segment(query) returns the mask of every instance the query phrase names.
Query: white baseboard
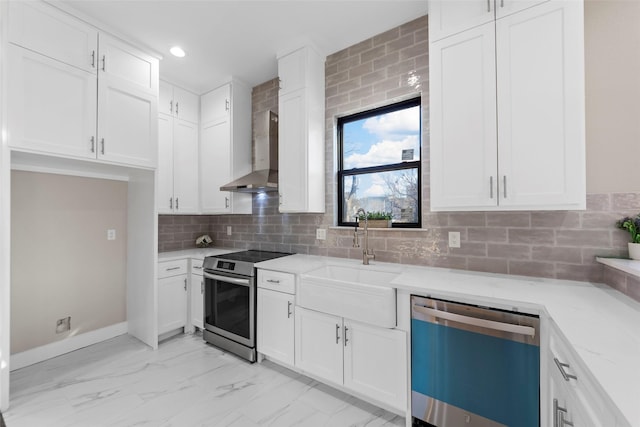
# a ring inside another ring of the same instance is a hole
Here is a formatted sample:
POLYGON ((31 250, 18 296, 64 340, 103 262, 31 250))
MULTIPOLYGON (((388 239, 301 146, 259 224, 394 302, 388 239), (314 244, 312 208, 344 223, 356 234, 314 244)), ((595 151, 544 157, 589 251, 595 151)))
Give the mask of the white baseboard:
POLYGON ((63 340, 14 354, 10 355, 10 371, 18 369, 56 357, 84 347, 128 333, 128 326, 127 322, 120 323, 67 338, 63 340))

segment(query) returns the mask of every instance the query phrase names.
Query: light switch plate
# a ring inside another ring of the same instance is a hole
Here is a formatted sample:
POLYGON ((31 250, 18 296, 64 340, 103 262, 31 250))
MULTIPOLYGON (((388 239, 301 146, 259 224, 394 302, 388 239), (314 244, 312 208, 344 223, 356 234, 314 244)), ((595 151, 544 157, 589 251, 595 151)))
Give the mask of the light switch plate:
POLYGON ((227 226, 226 229, 226 234, 229 236, 233 235, 232 234, 232 226, 227 226))
POLYGON ((326 229, 316 229, 316 239, 321 240, 326 240, 326 229))
POLYGON ((108 229, 107 232, 107 240, 112 241, 112 240, 116 240, 116 230, 114 229, 108 229))

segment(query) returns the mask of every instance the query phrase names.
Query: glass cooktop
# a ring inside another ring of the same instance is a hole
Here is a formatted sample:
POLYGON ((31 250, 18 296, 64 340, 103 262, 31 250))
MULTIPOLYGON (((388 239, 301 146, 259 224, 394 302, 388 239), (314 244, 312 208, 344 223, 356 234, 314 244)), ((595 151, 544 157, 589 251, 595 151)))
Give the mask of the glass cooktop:
POLYGON ((291 255, 291 253, 277 252, 268 251, 252 250, 247 250, 245 251, 235 252, 216 256, 216 258, 221 259, 233 261, 239 261, 252 263, 256 263, 273 259, 279 258, 285 256, 291 255))

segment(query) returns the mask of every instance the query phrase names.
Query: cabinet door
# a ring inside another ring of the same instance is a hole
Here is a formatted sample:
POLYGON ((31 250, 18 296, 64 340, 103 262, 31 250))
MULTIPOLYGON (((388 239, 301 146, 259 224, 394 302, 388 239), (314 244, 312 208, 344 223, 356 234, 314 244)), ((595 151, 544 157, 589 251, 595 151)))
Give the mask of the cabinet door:
POLYGON ((8 36, 10 42, 59 61, 95 74, 97 65, 97 48, 98 34, 96 30, 81 21, 42 2, 22 1, 10 1, 9 5, 8 36))
POLYGON ((98 96, 98 112, 99 158, 112 162, 147 167, 156 167, 157 146, 158 88, 158 61, 130 46, 100 33, 98 96))
POLYGON ((191 320, 191 324, 195 327, 202 329, 204 328, 203 324, 204 310, 204 279, 202 275, 195 274, 191 274, 190 304, 191 320))
POLYGON ((343 384, 343 363, 342 318, 297 307, 295 313, 295 366, 304 371, 338 384, 343 384))
POLYGON ((278 58, 278 71, 280 95, 284 95, 304 88, 306 85, 306 81, 305 77, 307 73, 307 48, 302 48, 278 58))
POLYGON ((202 128, 200 150, 200 178, 202 213, 230 213, 230 192, 219 191, 221 186, 231 181, 230 152, 231 148, 230 135, 230 124, 228 120, 224 121, 203 123, 202 128))
POLYGON ((515 13, 528 8, 545 2, 550 0, 495 0, 495 6, 496 18, 498 19, 513 13, 515 13))
POLYGON ((79 158, 96 158, 96 79, 95 75, 16 46, 8 45, 7 80, 11 82, 8 86, 7 114, 8 118, 8 140, 9 146, 79 158))
POLYGON ((454 34, 486 23, 493 22, 495 15, 495 9, 494 0, 438 0, 429 2, 429 37, 432 42, 454 34))
POLYGON ((193 123, 199 123, 199 96, 178 87, 174 87, 173 92, 173 99, 175 115, 179 119, 193 123))
POLYGON ((163 214, 173 213, 174 202, 173 198, 174 193, 173 142, 173 117, 163 114, 159 114, 158 121, 158 153, 157 184, 157 203, 158 213, 163 214))
POLYGON ((185 326, 187 317, 187 275, 180 275, 171 277, 163 278, 158 280, 158 334, 161 335, 165 333, 185 326))
POLYGON ((290 365, 294 365, 294 306, 293 295, 287 294, 280 292, 258 288, 257 323, 258 328, 257 337, 257 351, 269 357, 290 365))
POLYGON ((279 97, 279 148, 278 152, 279 178, 280 212, 304 212, 307 208, 307 147, 307 116, 306 99, 304 90, 301 90, 279 97))
POLYGON ((231 104, 231 85, 228 84, 220 87, 209 92, 201 97, 201 123, 215 122, 219 122, 224 120, 228 120, 230 114, 231 104))
POLYGON ((498 154, 501 206, 531 207, 536 209, 553 208, 585 208, 585 194, 584 53, 582 2, 549 2, 497 20, 496 27, 498 101, 498 154))
POLYGON ((174 108, 173 110, 173 86, 168 83, 164 81, 160 80, 159 83, 159 89, 158 112, 161 114, 165 114, 173 117, 174 108))
POLYGON ((497 206, 496 113, 495 50, 494 24, 483 25, 430 44, 430 97, 431 141, 430 146, 431 166, 431 210, 470 209, 497 206))
POLYGON ((406 335, 404 331, 376 327, 344 319, 344 386, 394 407, 401 411, 406 411, 407 379, 407 370, 406 335))
POLYGON ((174 119, 173 157, 174 207, 174 213, 189 214, 193 214, 198 213, 198 201, 199 197, 198 184, 198 125, 179 119, 174 119))

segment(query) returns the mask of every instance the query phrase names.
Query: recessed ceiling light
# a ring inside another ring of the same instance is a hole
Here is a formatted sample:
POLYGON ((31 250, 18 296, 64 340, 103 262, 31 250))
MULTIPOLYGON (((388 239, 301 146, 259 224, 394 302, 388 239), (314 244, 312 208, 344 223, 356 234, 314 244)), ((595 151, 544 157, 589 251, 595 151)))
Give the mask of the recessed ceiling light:
POLYGON ((170 53, 175 56, 181 58, 185 56, 185 52, 182 48, 178 46, 175 46, 170 49, 170 53))

